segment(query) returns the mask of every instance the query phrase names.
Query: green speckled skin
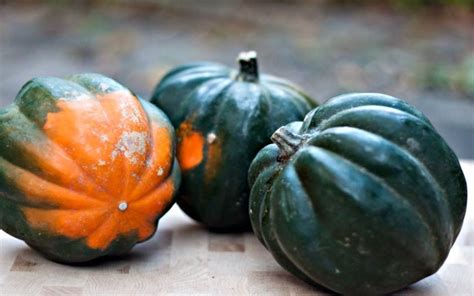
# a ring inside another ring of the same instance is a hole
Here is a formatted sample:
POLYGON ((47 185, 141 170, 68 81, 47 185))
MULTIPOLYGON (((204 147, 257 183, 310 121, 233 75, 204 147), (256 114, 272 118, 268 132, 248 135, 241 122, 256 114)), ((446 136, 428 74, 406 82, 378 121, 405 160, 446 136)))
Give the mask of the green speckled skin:
MULTIPOLYGON (((302 118, 316 104, 294 85, 284 80, 268 75, 261 75, 257 81, 246 81, 237 77, 238 72, 222 65, 210 63, 196 63, 178 67, 169 72, 161 81, 153 93, 151 101, 168 115, 177 130, 183 122, 189 122, 193 128, 205 137, 213 132, 221 148, 221 157, 212 180, 205 180, 206 170, 209 160, 205 156, 201 164, 192 169, 183 172, 183 180, 178 199, 179 206, 190 216, 212 230, 221 232, 249 230, 248 203, 249 188, 247 182, 247 174, 250 163, 258 151, 270 142, 270 136, 277 127, 302 118)), ((205 143, 204 156, 209 150, 209 143, 205 143)), ((178 148, 180 140, 178 132, 178 148)))
MULTIPOLYGON (((93 260, 100 257, 120 255, 126 253, 137 243, 143 241, 136 231, 120 233, 104 248, 93 248, 88 245, 85 238, 71 238, 57 233, 44 227, 33 227, 29 222, 24 211, 25 208, 53 213, 57 211, 68 211, 72 214, 90 209, 75 209, 61 206, 52 202, 36 199, 35 195, 25 193, 16 182, 17 175, 28 174, 46 182, 48 187, 56 189, 62 187, 64 191, 84 193, 72 185, 83 181, 79 178, 72 183, 66 184, 57 175, 62 173, 53 170, 54 165, 46 165, 51 154, 51 147, 59 148, 59 144, 48 138, 45 132, 45 126, 48 116, 60 111, 59 102, 72 102, 83 99, 85 103, 95 100, 95 96, 124 92, 130 100, 139 100, 127 89, 113 80, 99 74, 77 74, 64 79, 51 77, 35 78, 24 85, 18 94, 14 103, 0 111, 0 229, 13 236, 24 241, 30 246, 52 260, 63 263, 79 263, 93 260)), ((150 123, 156 123, 168 129, 172 144, 172 153, 174 153, 174 129, 165 114, 150 103, 141 100, 137 103, 141 107, 150 123)), ((180 167, 174 160, 170 174, 164 177, 173 180, 177 189, 180 182, 180 167)), ((172 199, 151 222, 156 228, 159 218, 167 212, 174 202, 172 199)), ((84 165, 71 157, 67 148, 62 147, 61 154, 79 166, 84 165)), ((36 192, 40 192, 43 185, 33 179, 30 185, 40 187, 36 192)), ((127 167, 122 162, 123 180, 127 178, 127 167)), ((111 126, 106 128, 120 130, 120 126, 111 126)), ((80 136, 71 132, 70 137, 80 136)), ((61 194, 54 197, 61 200, 61 194)), ((82 223, 76 220, 72 222, 82 223)))
POLYGON ((398 290, 436 272, 445 260, 460 230, 465 213, 467 200, 466 182, 457 158, 425 116, 402 100, 380 94, 350 94, 334 98, 309 113, 303 122, 292 123, 286 128, 303 137, 302 145, 291 157, 281 160, 278 145, 272 144, 261 150, 252 163, 249 173, 249 182, 252 186, 250 200, 250 215, 253 228, 260 240, 284 268, 309 283, 323 286, 339 293, 355 295, 378 295, 398 290))

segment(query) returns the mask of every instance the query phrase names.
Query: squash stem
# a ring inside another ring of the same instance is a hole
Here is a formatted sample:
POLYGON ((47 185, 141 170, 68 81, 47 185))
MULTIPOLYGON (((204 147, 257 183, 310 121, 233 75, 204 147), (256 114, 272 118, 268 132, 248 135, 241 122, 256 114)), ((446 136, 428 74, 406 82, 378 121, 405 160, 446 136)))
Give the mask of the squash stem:
POLYGON ((295 133, 290 130, 285 126, 283 126, 276 130, 271 137, 271 139, 278 147, 280 151, 279 160, 285 161, 292 156, 299 148, 302 144, 304 139, 302 136, 295 133))
POLYGON ((257 53, 254 51, 250 51, 246 52, 241 52, 238 57, 237 61, 239 65, 239 72, 236 79, 248 82, 254 82, 258 81, 259 77, 258 68, 257 57, 257 53))

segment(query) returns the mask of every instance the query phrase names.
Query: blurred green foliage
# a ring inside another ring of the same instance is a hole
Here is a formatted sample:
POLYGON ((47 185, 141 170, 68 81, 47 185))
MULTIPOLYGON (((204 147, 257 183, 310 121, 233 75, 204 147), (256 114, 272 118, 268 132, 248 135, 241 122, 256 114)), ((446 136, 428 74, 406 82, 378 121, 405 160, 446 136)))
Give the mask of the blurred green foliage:
POLYGON ((391 0, 388 2, 390 2, 394 5, 401 7, 405 7, 409 8, 413 7, 415 8, 417 7, 430 6, 456 5, 463 6, 470 6, 474 5, 474 0, 391 0))
POLYGON ((450 64, 430 64, 420 70, 417 77, 419 77, 419 85, 424 88, 438 90, 447 89, 464 93, 469 97, 474 97, 474 54, 473 55, 465 57, 461 63, 456 65, 450 64))
POLYGON ((474 0, 389 0, 385 1, 367 0, 360 0, 356 1, 350 0, 338 0, 334 1, 328 1, 334 3, 332 4, 342 3, 346 4, 355 5, 362 3, 367 4, 375 4, 379 5, 384 4, 388 4, 394 7, 399 8, 413 8, 413 9, 426 7, 433 6, 455 6, 474 7, 474 0))

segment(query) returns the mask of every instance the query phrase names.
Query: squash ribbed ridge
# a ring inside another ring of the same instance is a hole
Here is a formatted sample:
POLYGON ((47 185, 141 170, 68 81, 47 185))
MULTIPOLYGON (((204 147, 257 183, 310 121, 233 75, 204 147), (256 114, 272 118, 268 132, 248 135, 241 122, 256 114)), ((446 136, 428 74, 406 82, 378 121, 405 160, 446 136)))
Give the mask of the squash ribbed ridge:
MULTIPOLYGON (((271 228, 271 232, 272 232, 278 247, 281 251, 284 254, 288 257, 292 257, 287 254, 292 254, 290 253, 292 252, 287 250, 279 237, 277 232, 275 228, 271 228)), ((320 283, 316 280, 315 280, 311 273, 300 266, 296 265, 292 260, 288 260, 286 261, 290 264, 297 270, 309 279, 310 279, 315 283, 319 284, 320 283)), ((314 204, 312 200, 309 195, 308 195, 306 190, 304 190, 305 196, 308 198, 311 205, 314 210, 314 204)), ((293 166, 293 169, 298 176, 298 180, 302 187, 304 188, 304 184, 303 183, 299 177, 297 170, 293 166)), ((284 170, 280 170, 277 174, 279 176, 275 176, 275 179, 280 178, 283 171, 284 170)), ((276 180, 273 183, 271 188, 273 193, 273 189, 275 182, 277 182, 280 180, 276 180)), ((317 219, 317 215, 313 210, 315 218, 317 219)), ((319 221, 316 221, 317 224, 320 225, 319 221)), ((271 192, 270 195, 272 194, 271 192)))
MULTIPOLYGON (((438 235, 434 235, 433 230, 434 225, 429 224, 418 210, 418 206, 414 206, 413 202, 407 199, 401 194, 394 187, 390 185, 381 178, 366 168, 343 156, 339 154, 325 148, 318 146, 313 146, 329 154, 337 157, 344 161, 349 165, 355 168, 362 174, 364 174, 375 181, 377 183, 391 193, 401 201, 408 205, 411 210, 416 213, 420 220, 428 231, 431 233, 432 237, 442 238, 441 233, 443 232, 438 229, 438 235)), ((440 253, 438 248, 432 248, 437 251, 438 259, 441 259, 440 253)), ((451 219, 451 215, 449 213, 445 216, 451 219)), ((396 245, 402 246, 395 241, 393 242, 396 245)), ((444 250, 444 248, 441 244, 440 248, 444 250)), ((346 192, 349 196, 352 193, 346 192)), ((340 189, 344 192, 344 187, 340 189)), ((412 253, 411 251, 406 253, 412 253)), ((449 223, 450 225, 453 223, 449 223)), ((442 208, 439 209, 442 210, 442 208)))
MULTIPOLYGON (((446 218, 450 219, 448 222, 450 229, 447 229, 449 233, 453 231, 452 226, 453 222, 451 213, 449 211, 445 212, 450 206, 446 196, 446 192, 442 189, 437 181, 433 176, 424 163, 418 160, 412 153, 401 146, 386 138, 379 134, 363 129, 355 127, 349 126, 338 126, 328 128, 322 131, 311 140, 315 140, 326 132, 332 129, 344 128, 348 128, 362 131, 384 140, 389 143, 395 147, 405 156, 409 159, 412 164, 418 167, 422 173, 422 174, 432 186, 434 191, 437 192, 440 197, 438 201, 442 202, 447 207, 437 207, 438 211, 443 211, 446 218)), ((343 156, 336 152, 326 148, 320 147, 316 142, 314 146, 322 149, 327 150, 335 154, 349 162, 363 169, 368 173, 379 179, 380 183, 384 183, 383 179, 372 172, 363 166, 343 156)), ((398 192, 394 187, 387 184, 391 188, 396 192, 398 192)), ((402 196, 401 192, 399 195, 402 196)))
MULTIPOLYGON (((103 192, 107 193, 108 195, 112 194, 101 185, 94 181, 94 180, 77 162, 63 147, 47 136, 44 133, 41 127, 39 126, 38 126, 37 122, 33 120, 23 112, 22 108, 18 108, 19 111, 26 120, 34 125, 39 133, 40 133, 45 137, 43 138, 48 140, 51 144, 62 152, 64 156, 68 158, 81 172, 90 181, 98 188, 103 192)), ((91 94, 91 97, 92 95, 95 99, 95 95, 91 94)), ((102 108, 102 104, 100 104, 102 108)), ((58 185, 61 186, 63 185, 58 185)))
MULTIPOLYGON (((42 131, 37 125, 37 124, 28 117, 18 108, 17 109, 18 111, 24 119, 33 125, 36 129, 38 133, 40 133, 45 140, 49 141, 50 144, 62 152, 64 156, 68 158, 80 171, 84 176, 96 186, 101 189, 105 193, 110 194, 102 186, 98 184, 84 171, 82 167, 78 165, 76 161, 60 146, 51 139, 45 135, 42 131)), ((41 179, 55 185, 65 188, 63 185, 55 182, 49 178, 44 178, 42 175, 37 177, 41 179)), ((16 164, 11 163, 16 167, 20 168, 33 174, 28 168, 20 166, 18 163, 16 164)), ((104 199, 96 198, 92 198, 97 200, 104 201, 104 199)), ((82 194, 86 194, 86 192, 80 191, 82 194)), ((4 134, 8 137, 10 135, 7 133, 4 134)), ((0 151, 0 155, 2 155, 2 151, 0 151)), ((7 161, 9 160, 3 158, 7 161)))
MULTIPOLYGON (((63 186, 62 184, 58 184, 45 179, 42 177, 35 174, 27 169, 14 164, 4 158, 0 155, 0 167, 2 167, 2 161, 7 165, 5 166, 10 166, 15 169, 28 174, 42 180, 44 182, 53 186, 59 187, 66 191, 82 196, 82 198, 88 199, 95 202, 101 203, 105 203, 106 201, 92 197, 85 193, 76 191, 63 186)), ((23 205, 31 208, 44 209, 57 209, 57 206, 39 206, 39 204, 30 203, 26 200, 22 199, 16 199, 12 198, 9 194, 5 194, 3 197, 20 205, 23 205)), ((62 210, 82 210, 76 208, 68 209, 62 205, 62 210)), ((84 210, 86 209, 81 209, 84 210)))
MULTIPOLYGON (((403 114, 429 128, 432 133, 437 134, 437 133, 432 126, 428 125, 425 121, 414 115, 405 111, 390 107, 377 105, 363 105, 351 109, 347 109, 338 112, 334 114, 327 119, 320 123, 319 127, 313 131, 313 134, 323 132, 329 128, 338 127, 347 127, 359 129, 382 138, 396 146, 404 152, 421 165, 425 172, 430 175, 435 185, 436 183, 436 188, 442 193, 441 195, 449 208, 451 209, 451 205, 449 199, 448 201, 447 192, 440 185, 438 180, 433 176, 424 163, 424 162, 417 158, 409 151, 405 148, 401 146, 389 139, 378 133, 365 129, 348 125, 331 125, 332 123, 336 123, 346 115, 358 110, 364 109, 367 107, 375 106, 384 109, 390 109, 395 111, 398 113, 403 114)), ((450 211, 449 216, 453 222, 452 215, 450 211)))

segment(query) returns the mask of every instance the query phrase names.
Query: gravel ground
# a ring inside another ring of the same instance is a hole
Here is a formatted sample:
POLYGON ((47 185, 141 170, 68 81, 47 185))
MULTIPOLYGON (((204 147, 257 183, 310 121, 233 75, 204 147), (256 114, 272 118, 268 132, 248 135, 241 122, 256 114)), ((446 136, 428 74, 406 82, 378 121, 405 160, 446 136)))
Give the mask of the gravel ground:
POLYGON ((12 1, 0 2, 0 107, 11 102, 20 88, 27 80, 37 76, 61 76, 83 72, 99 72, 117 79, 146 99, 161 76, 176 65, 198 60, 210 60, 233 65, 240 50, 257 49, 262 71, 287 78, 301 85, 320 103, 335 95, 357 91, 383 92, 406 99, 424 112, 461 158, 474 158, 474 29, 474 13, 466 8, 442 8, 397 9, 381 6, 326 5, 324 1, 256 1, 233 0, 216 2, 208 1, 120 1, 110 5, 111 1, 86 1, 80 5, 52 4, 42 5, 35 1, 29 4, 16 4, 12 1))

